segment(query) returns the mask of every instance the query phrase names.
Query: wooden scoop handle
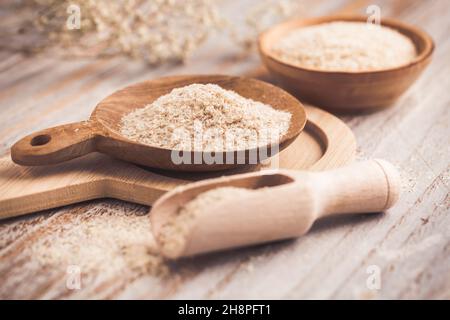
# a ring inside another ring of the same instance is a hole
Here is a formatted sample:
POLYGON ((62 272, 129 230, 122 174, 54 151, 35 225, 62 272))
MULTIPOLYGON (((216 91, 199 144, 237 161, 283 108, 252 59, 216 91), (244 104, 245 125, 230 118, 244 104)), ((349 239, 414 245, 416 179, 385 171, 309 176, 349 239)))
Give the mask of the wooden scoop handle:
POLYGON ((400 180, 399 175, 395 167, 387 161, 376 159, 353 164, 353 165, 338 169, 316 173, 317 176, 313 179, 319 207, 318 216, 324 216, 345 213, 362 213, 379 212, 388 209, 397 201, 400 191, 400 180))
POLYGON ((98 135, 94 125, 88 121, 74 123, 58 126, 42 130, 29 135, 23 138, 14 144, 11 149, 11 157, 14 162, 21 165, 32 166, 55 164, 82 156, 91 152, 95 151, 95 139, 98 135))

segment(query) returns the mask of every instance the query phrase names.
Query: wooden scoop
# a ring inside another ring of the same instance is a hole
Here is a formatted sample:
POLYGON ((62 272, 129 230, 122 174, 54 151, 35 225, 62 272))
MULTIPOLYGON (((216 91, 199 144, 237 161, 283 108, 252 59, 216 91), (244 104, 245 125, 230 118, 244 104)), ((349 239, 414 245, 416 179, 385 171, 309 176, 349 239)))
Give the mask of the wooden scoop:
POLYGON ((300 236, 307 232, 316 219, 326 216, 347 213, 362 213, 379 212, 391 207, 397 201, 400 190, 400 181, 398 173, 394 166, 384 160, 372 160, 329 171, 317 172, 308 172, 289 170, 263 171, 202 181, 177 188, 161 197, 154 205, 150 214, 154 236, 161 245, 161 238, 166 237, 162 233, 163 228, 178 212, 179 208, 203 192, 216 188, 230 186, 257 190, 250 192, 243 192, 242 196, 226 202, 219 202, 195 215, 194 220, 182 246, 176 251, 162 249, 162 253, 169 258, 175 258, 197 254, 300 236))
MULTIPOLYGON (((207 164, 201 152, 188 152, 188 158, 192 159, 191 163, 176 164, 172 159, 172 150, 143 144, 129 140, 120 134, 120 122, 123 116, 138 108, 143 108, 161 96, 169 93, 172 89, 196 83, 211 83, 216 84, 227 90, 232 90, 245 97, 268 104, 277 109, 290 112, 292 116, 290 126, 287 132, 281 137, 278 150, 267 146, 269 150, 268 156, 272 156, 286 147, 300 134, 306 124, 306 115, 303 105, 295 98, 280 88, 258 80, 248 78, 214 75, 203 75, 199 76, 179 76, 162 78, 155 80, 145 81, 128 87, 114 93, 103 100, 99 103, 88 121, 58 126, 37 132, 25 137, 11 147, 11 155, 14 162, 18 164, 30 166, 54 164, 76 158, 95 151, 101 152, 120 159, 150 167, 181 171, 213 171, 233 168, 241 165, 235 162, 229 163, 219 163, 207 164)), ((256 163, 266 159, 258 150, 240 150, 245 156, 244 164, 248 164, 250 151, 257 155, 256 163)), ((223 158, 231 156, 224 153, 223 158)), ((238 158, 234 152, 234 159, 238 158)))

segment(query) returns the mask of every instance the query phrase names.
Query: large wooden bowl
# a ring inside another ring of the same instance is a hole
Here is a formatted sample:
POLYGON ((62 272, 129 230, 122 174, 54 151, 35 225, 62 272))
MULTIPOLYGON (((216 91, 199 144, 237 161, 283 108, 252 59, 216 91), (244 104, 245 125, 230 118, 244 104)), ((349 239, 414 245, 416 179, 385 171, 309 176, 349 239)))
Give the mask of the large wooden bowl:
POLYGON ((336 15, 302 20, 296 19, 274 26, 259 36, 259 50, 262 60, 270 72, 284 88, 303 100, 332 110, 351 111, 383 108, 389 106, 403 93, 410 87, 430 62, 434 47, 433 41, 428 34, 417 28, 394 19, 383 19, 380 24, 394 29, 411 39, 416 47, 417 57, 410 63, 403 66, 378 71, 356 72, 333 72, 300 67, 280 60, 271 48, 281 38, 292 30, 307 26, 336 21, 348 21, 365 22, 368 18, 364 16, 344 16, 336 15))

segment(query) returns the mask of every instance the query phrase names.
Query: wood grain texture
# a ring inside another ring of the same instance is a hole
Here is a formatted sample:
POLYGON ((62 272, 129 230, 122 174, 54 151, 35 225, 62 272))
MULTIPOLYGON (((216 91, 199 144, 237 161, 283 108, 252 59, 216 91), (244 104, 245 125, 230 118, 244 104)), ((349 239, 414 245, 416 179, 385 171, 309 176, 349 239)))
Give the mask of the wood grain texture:
MULTIPOLYGON (((0 219, 99 198, 113 198, 151 206, 157 198, 167 191, 193 180, 199 180, 219 176, 255 171, 275 167, 298 170, 320 170, 331 169, 350 163, 354 158, 356 147, 354 135, 344 123, 334 116, 318 108, 307 107, 308 119, 305 130, 291 142, 289 146, 267 163, 256 165, 247 165, 229 170, 202 174, 159 171, 159 175, 132 164, 118 160, 100 153, 90 154, 78 159, 46 166, 34 166, 28 167, 15 164, 8 155, 0 159, 0 219)), ((54 139, 62 135, 74 135, 69 141, 79 140, 86 147, 86 141, 93 138, 92 124, 82 122, 75 124, 64 125, 42 131, 22 139, 19 143, 28 148, 33 137, 41 137, 49 133, 54 139), (79 128, 80 135, 75 137, 72 127, 79 128)), ((53 159, 60 160, 63 155, 80 154, 85 148, 76 148, 71 144, 68 153, 61 153, 53 159)), ((53 146, 49 146, 44 152, 45 156, 53 146)), ((43 161, 50 161, 48 157, 43 161)), ((56 149, 62 145, 57 144, 56 149)))
MULTIPOLYGON (((163 280, 148 274, 138 275, 127 269, 112 277, 98 275, 97 281, 84 280, 82 290, 69 290, 65 288, 66 275, 63 270, 44 270, 34 264, 32 258, 21 253, 34 241, 45 237, 47 230, 71 225, 75 217, 104 214, 121 216, 145 214, 147 207, 111 200, 99 200, 5 221, 0 224, 0 297, 5 298, 211 298, 339 298, 362 299, 391 298, 425 298, 450 299, 450 253, 449 174, 450 98, 449 94, 450 18, 449 2, 445 0, 375 0, 347 0, 308 2, 308 13, 313 15, 363 13, 368 5, 376 4, 381 7, 382 16, 393 17, 421 27, 431 35, 436 45, 433 61, 413 86, 390 108, 376 113, 340 116, 355 133, 359 148, 359 158, 384 158, 397 165, 403 180, 403 193, 397 205, 386 214, 361 217, 342 217, 318 221, 308 235, 297 240, 212 255, 172 264, 170 276, 163 280), (367 287, 368 267, 376 265, 381 275, 381 290, 372 290, 367 287)), ((252 74, 261 65, 256 53, 244 54, 238 48, 217 38, 194 55, 186 65, 149 68, 143 64, 123 59, 62 61, 52 58, 50 54, 31 57, 16 53, 3 52, 0 64, 0 132, 2 153, 7 154, 10 146, 22 136, 48 127, 88 119, 94 103, 120 88, 135 82, 166 75, 202 73, 252 74)), ((235 17, 242 11, 241 2, 226 1, 235 17)))

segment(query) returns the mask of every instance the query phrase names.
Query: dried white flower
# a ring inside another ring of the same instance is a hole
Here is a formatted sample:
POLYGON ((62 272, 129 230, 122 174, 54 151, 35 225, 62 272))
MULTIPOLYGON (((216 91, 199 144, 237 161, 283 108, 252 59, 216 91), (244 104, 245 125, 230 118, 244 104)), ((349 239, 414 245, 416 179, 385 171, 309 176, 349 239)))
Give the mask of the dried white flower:
POLYGON ((21 29, 40 36, 40 42, 31 44, 29 49, 55 47, 64 48, 65 53, 88 52, 93 56, 106 55, 124 55, 145 60, 152 64, 173 61, 177 62, 182 61, 207 38, 209 34, 218 28, 220 21, 213 0, 154 0, 150 1, 136 0, 113 1, 107 0, 88 0, 78 1, 81 15, 81 21, 80 29, 73 30, 66 28, 66 20, 68 19, 67 8, 74 1, 66 0, 30 0, 24 1, 29 12, 33 12, 34 16, 23 24, 34 21, 34 27, 21 29))

